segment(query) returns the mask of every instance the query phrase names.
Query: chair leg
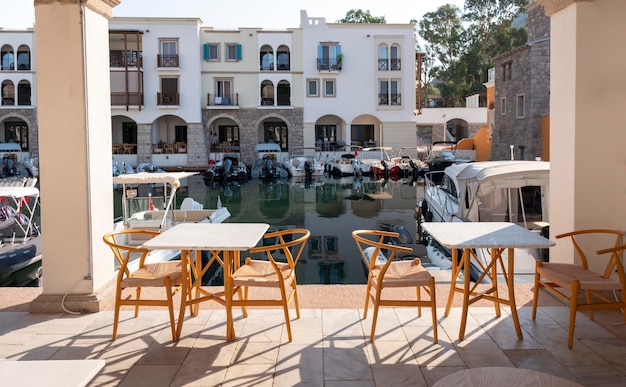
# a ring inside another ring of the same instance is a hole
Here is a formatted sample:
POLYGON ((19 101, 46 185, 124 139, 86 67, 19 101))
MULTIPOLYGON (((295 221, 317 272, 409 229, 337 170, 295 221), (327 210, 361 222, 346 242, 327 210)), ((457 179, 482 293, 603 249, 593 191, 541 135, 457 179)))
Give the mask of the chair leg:
POLYGON ((575 280, 572 284, 572 287, 570 303, 570 319, 569 323, 568 344, 568 348, 572 348, 573 344, 573 340, 575 324, 577 310, 578 298, 578 294, 580 286, 579 282, 575 280))
POLYGON ((431 276, 430 281, 430 288, 431 308, 431 312, 433 324, 434 344, 438 343, 438 325, 436 307, 435 283, 435 278, 431 276))
POLYGON ((113 327, 112 340, 115 340, 117 337, 119 318, 121 305, 120 304, 122 289, 118 286, 116 290, 116 296, 115 303, 113 327))
POLYGON ((379 286, 376 289, 376 295, 374 301, 374 313, 372 321, 372 325, 370 337, 370 342, 374 342, 375 337, 375 333, 377 318, 378 317, 379 305, 381 298, 381 294, 382 290, 379 286))
POLYGON ((368 275, 368 280, 366 289, 365 302, 364 310, 364 314, 363 318, 366 319, 367 317, 369 300, 371 296, 370 294, 371 290, 371 285, 372 287, 371 280, 371 275, 372 274, 368 275))
POLYGON ((177 340, 176 328, 176 324, 174 318, 174 308, 173 304, 172 287, 171 280, 169 277, 164 279, 164 285, 166 292, 168 307, 172 337, 172 340, 175 341, 177 340))
POLYGON ((280 289, 282 300, 284 314, 286 329, 287 327, 288 339, 290 343, 292 340, 292 334, 291 330, 289 313, 288 308, 288 301, 285 288, 283 283, 283 285, 280 289))
MULTIPOLYGON (((136 300, 139 301, 141 296, 141 287, 138 287, 136 290, 136 300)), ((137 303, 135 306, 135 312, 134 317, 137 318, 139 313, 139 306, 137 303)))
POLYGON ((421 302, 421 287, 419 286, 416 287, 416 292, 418 304, 418 317, 421 317, 422 314, 422 310, 420 302, 421 302))
MULTIPOLYGON (((240 300, 247 300, 248 298, 248 287, 245 287, 244 289, 243 296, 242 293, 241 288, 238 288, 237 290, 237 294, 240 300)), ((247 309, 245 305, 241 305, 242 316, 245 318, 249 317, 248 316, 247 309)))
MULTIPOLYGON (((593 301, 591 291, 589 290, 585 290, 586 299, 587 305, 592 304, 593 301)), ((594 321, 594 314, 593 309, 589 309, 589 312, 588 310, 590 320, 594 321)))
POLYGON ((294 279, 292 283, 294 302, 296 311, 297 319, 299 319, 300 318, 299 303, 298 299, 297 286, 295 278, 294 279))

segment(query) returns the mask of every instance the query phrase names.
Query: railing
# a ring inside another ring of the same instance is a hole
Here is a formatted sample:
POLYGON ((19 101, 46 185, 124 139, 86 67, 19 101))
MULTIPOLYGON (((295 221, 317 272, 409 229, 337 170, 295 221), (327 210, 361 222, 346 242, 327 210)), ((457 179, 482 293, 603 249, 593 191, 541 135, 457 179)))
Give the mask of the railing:
POLYGON ((221 97, 217 96, 213 97, 213 101, 210 99, 212 98, 210 93, 207 93, 207 106, 238 106, 238 93, 235 93, 234 98, 228 97, 221 97))
POLYGON ((157 105, 165 105, 169 106, 174 105, 179 105, 179 93, 157 93, 157 105))
POLYGON ((320 71, 338 71, 342 70, 342 61, 337 59, 323 58, 318 58, 317 61, 317 70, 320 71))
POLYGON ((142 58, 138 57, 132 58, 134 57, 126 57, 123 55, 110 55, 110 67, 142 67, 142 58))
POLYGON ((144 100, 143 93, 135 93, 115 92, 111 92, 111 105, 127 105, 138 106, 144 104, 144 100))
POLYGON ((390 96, 390 104, 393 105, 401 105, 401 93, 395 94, 392 93, 390 96))
POLYGON ((388 59, 383 59, 379 58, 378 61, 378 70, 385 71, 387 71, 389 67, 389 64, 388 59))
POLYGON ((157 55, 157 59, 158 67, 179 67, 179 55, 159 55, 161 54, 157 55))
POLYGON ((399 93, 394 93, 390 94, 386 93, 379 93, 378 96, 378 105, 401 105, 401 94, 399 93))
POLYGON ((401 59, 391 59, 391 70, 393 71, 397 71, 401 70, 401 59))

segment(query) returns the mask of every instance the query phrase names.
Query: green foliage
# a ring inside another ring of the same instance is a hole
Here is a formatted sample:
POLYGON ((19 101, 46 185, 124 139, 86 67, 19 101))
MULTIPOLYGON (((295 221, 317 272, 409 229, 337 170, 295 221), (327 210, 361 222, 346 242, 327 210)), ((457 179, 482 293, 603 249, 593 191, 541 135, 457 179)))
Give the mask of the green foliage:
POLYGON ((352 9, 346 13, 346 16, 342 19, 337 21, 337 23, 377 23, 382 24, 386 23, 385 16, 378 17, 372 16, 369 10, 364 11, 361 9, 356 10, 352 9))

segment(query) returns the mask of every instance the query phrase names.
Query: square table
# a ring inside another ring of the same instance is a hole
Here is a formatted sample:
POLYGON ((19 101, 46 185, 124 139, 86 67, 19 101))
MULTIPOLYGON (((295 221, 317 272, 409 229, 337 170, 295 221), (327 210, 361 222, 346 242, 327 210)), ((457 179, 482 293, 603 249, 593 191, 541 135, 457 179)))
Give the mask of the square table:
POLYGON ((452 264, 451 287, 445 313, 448 317, 455 291, 463 294, 461 324, 459 335, 461 341, 464 337, 469 305, 482 298, 493 301, 496 311, 496 315, 500 317, 500 304, 509 305, 518 338, 523 338, 515 303, 514 286, 514 248, 546 248, 554 246, 553 242, 514 223, 504 222, 426 222, 421 224, 424 230, 442 245, 452 250, 452 264), (498 262, 508 288, 508 300, 498 295, 497 282, 497 268, 498 262), (470 264, 473 256, 483 272, 470 289, 470 264), (473 249, 486 248, 491 249, 491 259, 485 266, 478 259, 473 249), (475 290, 485 276, 492 280, 492 286, 488 289, 479 293, 475 290), (458 287, 455 280, 463 269, 463 288, 458 287), (505 266, 502 254, 507 250, 507 268, 505 266), (462 259, 458 259, 458 249, 463 249, 462 259))
POLYGON ((225 305, 227 314, 227 329, 226 340, 231 340, 235 339, 231 306, 233 293, 232 272, 233 268, 239 265, 240 251, 245 251, 257 245, 269 227, 266 223, 180 223, 144 243, 143 247, 150 250, 163 249, 181 250, 181 263, 183 274, 181 303, 176 338, 180 338, 184 316, 184 311, 187 304, 196 305, 195 312, 192 308, 192 315, 197 314, 197 303, 208 300, 215 300, 225 305), (210 294, 201 288, 201 279, 209 264, 216 259, 222 264, 224 272, 224 299, 219 298, 223 293, 210 294), (207 250, 211 252, 211 259, 203 269, 200 257, 200 250, 207 250), (192 285, 192 289, 187 289, 187 279, 192 273, 195 279, 192 285), (218 252, 223 252, 223 261, 219 257, 218 252), (188 264, 191 268, 191 274, 187 270, 188 264), (195 251, 195 262, 193 257, 195 251))

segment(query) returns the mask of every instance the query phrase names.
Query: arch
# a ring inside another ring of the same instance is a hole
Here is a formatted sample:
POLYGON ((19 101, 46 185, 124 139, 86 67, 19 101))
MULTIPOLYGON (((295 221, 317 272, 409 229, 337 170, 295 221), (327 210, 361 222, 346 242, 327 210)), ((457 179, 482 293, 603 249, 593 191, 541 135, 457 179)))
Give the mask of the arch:
POLYGON ((27 80, 22 80, 18 82, 17 95, 17 104, 23 106, 28 106, 32 105, 32 98, 31 100, 32 94, 31 83, 27 80))
POLYGON ((454 118, 446 121, 446 138, 452 141, 458 141, 464 138, 469 138, 469 124, 466 120, 459 118, 454 118))
POLYGON ((4 80, 1 85, 0 94, 2 98, 2 105, 15 105, 15 87, 14 83, 10 80, 4 80))
POLYGON ((11 114, 3 117, 0 121, 0 142, 11 142, 20 144, 22 151, 29 151, 30 146, 29 133, 30 123, 24 118, 17 114, 11 114))
POLYGON ((114 144, 133 143, 137 143, 137 128, 136 121, 128 116, 122 115, 115 115, 111 117, 112 143, 114 144), (134 125, 134 134, 132 128, 134 125), (131 141, 133 138, 135 141, 131 141))
POLYGON ((11 45, 5 44, 0 49, 0 70, 14 70, 15 65, 14 60, 15 60, 14 55, 14 50, 11 45))
POLYGON ((274 86, 272 81, 268 80, 262 81, 260 90, 261 92, 260 99, 261 97, 261 106, 274 106, 274 86))
POLYGON ((351 123, 351 135, 352 141, 359 145, 364 147, 371 146, 382 146, 382 123, 377 117, 366 114, 355 117, 351 123))
POLYGON ((291 95, 291 88, 290 83, 286 80, 282 80, 278 82, 277 89, 276 97, 278 106, 291 106, 291 101, 290 97, 291 95))
POLYGON ((288 121, 288 120, 281 116, 276 114, 269 114, 258 119, 256 126, 258 134, 258 142, 262 143, 267 142, 273 142, 279 144, 281 151, 286 152, 289 148, 289 129, 293 126, 288 121))
POLYGON ((350 143, 350 139, 348 138, 348 134, 345 129, 345 122, 341 117, 330 114, 319 117, 315 122, 315 146, 329 151, 332 143, 337 148, 341 148, 350 143))
POLYGON ((180 117, 175 115, 164 115, 159 117, 152 122, 151 139, 153 144, 170 144, 178 142, 187 142, 187 122, 180 117))
POLYGON ((378 70, 382 71, 386 71, 389 70, 389 49, 387 44, 383 43, 381 43, 378 47, 378 70))
POLYGON ((274 71, 274 55, 273 48, 268 45, 263 45, 260 49, 259 55, 260 61, 260 71, 274 71))
POLYGON ((31 53, 30 48, 26 45, 19 45, 17 52, 17 70, 26 71, 31 70, 31 53))
POLYGON ((280 45, 277 49, 276 61, 277 65, 277 70, 282 71, 290 71, 290 50, 288 46, 284 45, 280 45))
POLYGON ((220 144, 234 146, 240 146, 241 140, 241 128, 242 126, 240 120, 228 114, 221 114, 211 118, 210 122, 208 121, 204 130, 207 141, 207 148, 214 152, 214 147, 220 144))

